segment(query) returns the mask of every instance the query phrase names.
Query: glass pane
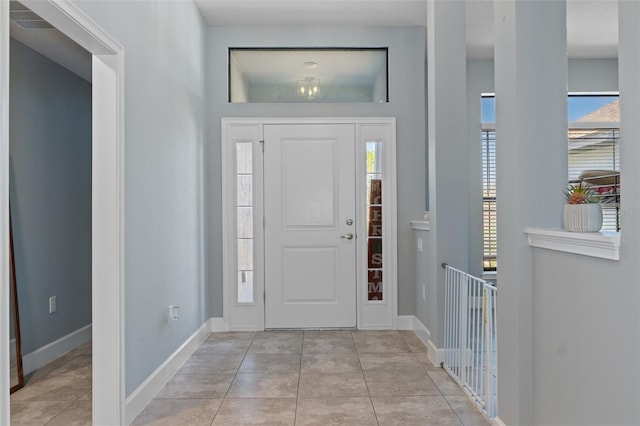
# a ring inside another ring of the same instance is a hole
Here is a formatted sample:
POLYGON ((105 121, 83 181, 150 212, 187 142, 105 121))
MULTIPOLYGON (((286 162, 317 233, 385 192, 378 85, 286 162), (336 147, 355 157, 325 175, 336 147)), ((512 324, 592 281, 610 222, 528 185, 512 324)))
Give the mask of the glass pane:
POLYGON ((253 179, 251 175, 237 175, 237 206, 252 206, 252 201, 253 189, 252 187, 253 179))
POLYGON ((253 239, 237 239, 238 253, 238 270, 253 270, 253 239))
POLYGON ((383 236, 382 179, 383 175, 382 164, 382 159, 383 147, 382 142, 374 142, 366 142, 366 167, 367 173, 366 177, 367 187, 367 256, 368 300, 373 301, 379 301, 383 300, 383 236))
POLYGON ((229 102, 238 103, 328 103, 353 102, 388 102, 388 78, 387 74, 388 48, 229 48, 229 102))
POLYGON ((619 111, 619 105, 618 96, 594 95, 570 95, 568 98, 568 118, 569 122, 619 122, 620 118, 619 111))
POLYGON ((253 271, 238 271, 238 303, 253 303, 253 271))
POLYGON ((237 148, 236 154, 237 174, 252 174, 252 143, 236 143, 236 150, 237 148))
POLYGON ((382 282, 383 275, 381 269, 368 269, 368 300, 383 300, 383 280, 382 282))
POLYGON ((245 239, 249 239, 253 237, 253 207, 239 207, 237 210, 238 236, 238 238, 245 239))

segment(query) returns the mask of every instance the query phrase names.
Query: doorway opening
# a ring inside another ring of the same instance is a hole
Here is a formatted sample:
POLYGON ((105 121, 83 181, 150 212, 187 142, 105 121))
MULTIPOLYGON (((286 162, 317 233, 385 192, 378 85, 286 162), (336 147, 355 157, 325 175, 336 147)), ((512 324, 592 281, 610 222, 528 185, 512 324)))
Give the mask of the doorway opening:
MULTIPOLYGON (((124 424, 124 363, 123 340, 123 190, 123 159, 124 123, 123 48, 71 2, 23 0, 23 4, 92 54, 92 153, 91 212, 92 250, 91 258, 93 367, 92 392, 93 424, 124 424)), ((9 2, 0 2, 0 119, 2 129, 0 139, 0 241, 9 241, 9 96, 9 2)), ((2 302, 0 324, 0 370, 8 373, 9 318, 8 309, 9 272, 0 276, 0 298, 2 302)), ((8 374, 2 373, 0 377, 0 424, 8 424, 10 417, 8 374)), ((0 246, 0 260, 3 271, 8 271, 8 243, 0 246)))

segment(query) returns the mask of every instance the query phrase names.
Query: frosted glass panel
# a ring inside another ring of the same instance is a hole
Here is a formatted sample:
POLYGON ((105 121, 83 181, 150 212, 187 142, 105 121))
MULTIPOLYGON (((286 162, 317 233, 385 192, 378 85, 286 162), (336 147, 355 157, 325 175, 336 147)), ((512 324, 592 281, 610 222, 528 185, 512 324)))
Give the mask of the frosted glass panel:
POLYGON ((252 143, 236 143, 237 151, 237 155, 236 159, 237 165, 237 170, 236 168, 238 174, 252 174, 252 143))
POLYGON ((236 211, 237 223, 237 255, 238 284, 237 303, 253 303, 254 290, 253 285, 253 185, 252 165, 253 142, 236 142, 236 197, 237 207, 236 211))
POLYGON ((238 271, 238 303, 253 303, 253 271, 238 271))
POLYGON ((253 190, 252 183, 252 175, 237 175, 237 206, 250 206, 253 204, 252 201, 253 190))
POLYGON ((253 238, 253 207, 239 207, 237 210, 238 232, 238 238, 253 238))
POLYGON ((253 270, 253 239, 237 239, 238 251, 238 270, 253 270))

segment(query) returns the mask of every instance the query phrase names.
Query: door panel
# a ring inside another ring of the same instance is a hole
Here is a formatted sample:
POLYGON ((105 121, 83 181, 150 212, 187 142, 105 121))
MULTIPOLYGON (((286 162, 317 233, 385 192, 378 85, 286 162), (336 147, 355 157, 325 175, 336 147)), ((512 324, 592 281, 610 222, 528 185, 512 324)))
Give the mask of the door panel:
POLYGON ((347 225, 348 219, 355 220, 355 125, 266 125, 264 129, 265 149, 264 157, 265 231, 265 327, 270 328, 332 327, 356 327, 356 239, 341 238, 349 233, 355 234, 356 224, 347 225))

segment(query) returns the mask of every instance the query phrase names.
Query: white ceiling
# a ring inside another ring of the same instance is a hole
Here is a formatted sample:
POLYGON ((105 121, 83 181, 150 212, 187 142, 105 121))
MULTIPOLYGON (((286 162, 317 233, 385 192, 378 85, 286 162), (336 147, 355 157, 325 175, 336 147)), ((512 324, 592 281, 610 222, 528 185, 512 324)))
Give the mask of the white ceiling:
POLYGON ((208 25, 213 26, 350 26, 420 26, 426 24, 426 1, 420 0, 343 0, 339 1, 331 0, 195 0, 208 25))
MULTIPOLYGON (((284 0, 195 0, 208 25, 213 26, 425 26, 427 21, 427 0, 284 0)), ((567 0, 567 31, 568 53, 570 57, 592 58, 597 57, 613 58, 617 56, 618 29, 617 22, 617 0, 567 0)), ((468 52, 469 56, 477 58, 490 58, 493 54, 493 0, 467 0, 466 24, 468 52)))
MULTIPOLYGON (((199 0, 195 0, 209 26, 425 26, 427 19, 427 0, 199 0)), ((617 0, 567 0, 567 25, 568 53, 570 57, 589 58, 617 58, 618 31, 617 0)), ((55 29, 24 29, 12 21, 11 26, 11 36, 85 79, 91 81, 91 57, 86 51, 55 29)), ((467 0, 466 15, 466 36, 469 56, 476 58, 491 58, 493 54, 493 0, 467 0)), ((20 4, 11 0, 12 9, 20 4)), ((458 1, 454 0, 435 0, 440 1, 458 1)))

